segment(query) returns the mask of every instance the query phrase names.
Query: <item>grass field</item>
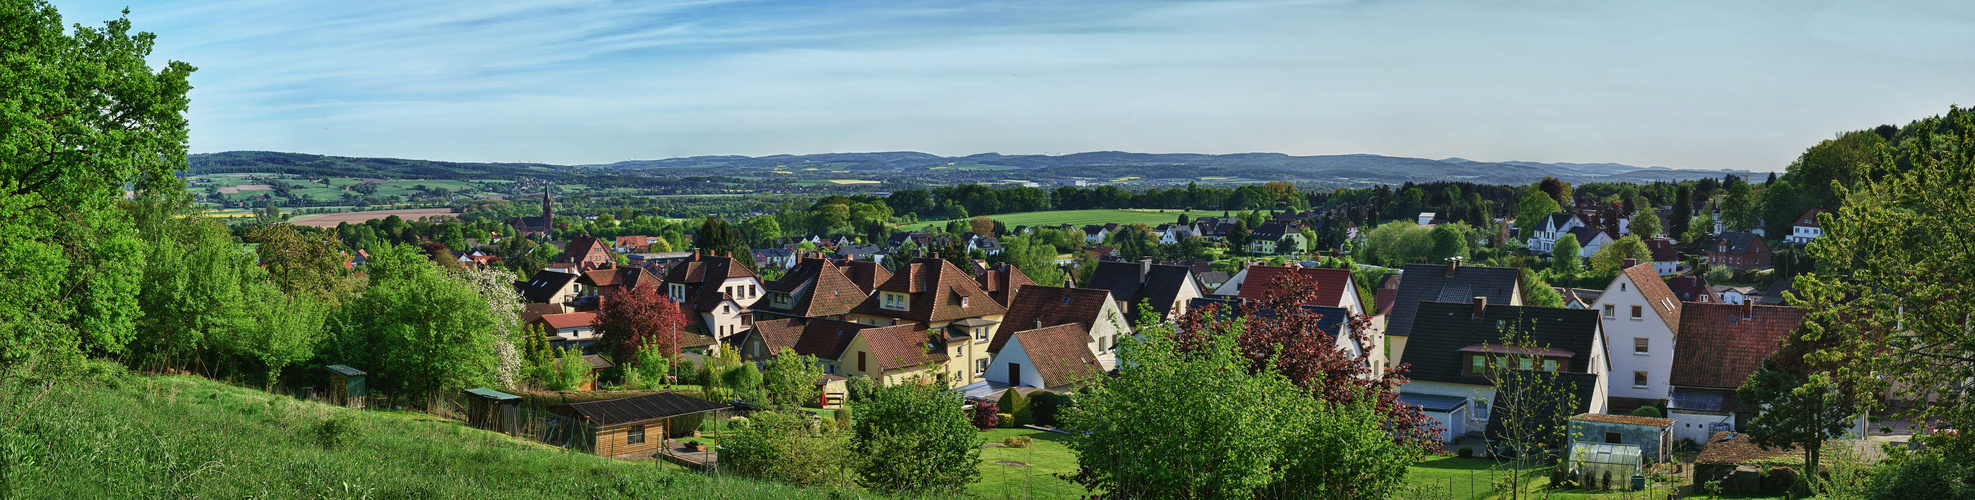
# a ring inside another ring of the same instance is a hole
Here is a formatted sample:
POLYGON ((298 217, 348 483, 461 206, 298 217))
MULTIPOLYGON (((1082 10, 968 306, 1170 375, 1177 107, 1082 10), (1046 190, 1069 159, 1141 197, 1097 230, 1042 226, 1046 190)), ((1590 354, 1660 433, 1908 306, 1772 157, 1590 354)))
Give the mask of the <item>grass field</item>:
MULTIPOLYGON (((1048 211, 1013 213, 988 216, 1010 227, 1021 225, 1029 226, 1070 224, 1077 225, 1101 224, 1114 222, 1122 224, 1141 223, 1152 225, 1176 222, 1181 212, 1177 210, 1170 210, 1163 212, 1156 210, 1122 210, 1101 209, 1097 210, 1080 210, 1048 211)), ((1217 217, 1223 215, 1222 211, 1196 211, 1185 212, 1190 218, 1209 217, 1217 217)), ((928 224, 945 225, 947 221, 943 220, 918 222, 910 227, 922 227, 928 224)))
POLYGON ((703 475, 656 462, 611 460, 469 428, 457 422, 417 413, 349 410, 222 384, 196 377, 113 376, 100 383, 78 382, 57 388, 29 409, 16 402, 4 409, 11 425, 0 434, 0 457, 7 465, 7 497, 22 498, 639 498, 873 498, 863 491, 833 491, 703 475))
POLYGON ((1053 476, 1057 474, 1074 474, 1077 469, 1076 455, 1062 443, 1068 436, 1027 429, 994 429, 980 434, 986 443, 998 443, 1010 436, 1028 436, 1034 440, 1029 448, 994 447, 983 449, 980 481, 969 488, 969 492, 978 497, 991 498, 1081 498, 1084 493, 1084 488, 1053 476), (1024 466, 1000 465, 995 462, 1023 462, 1024 466))

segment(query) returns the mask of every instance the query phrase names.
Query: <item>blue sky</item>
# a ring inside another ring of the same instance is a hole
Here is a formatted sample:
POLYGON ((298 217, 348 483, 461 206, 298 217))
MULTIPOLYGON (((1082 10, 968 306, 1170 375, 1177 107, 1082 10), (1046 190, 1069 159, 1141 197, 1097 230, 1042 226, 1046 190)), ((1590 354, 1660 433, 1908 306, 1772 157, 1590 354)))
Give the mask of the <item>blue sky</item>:
POLYGON ((67 23, 99 24, 129 5, 136 28, 160 35, 153 59, 193 63, 192 151, 264 150, 463 161, 530 161, 569 164, 698 155, 915 150, 938 154, 1061 154, 1082 151, 1331 154, 1364 153, 1435 158, 1623 163, 1688 168, 1781 169, 1805 147, 1842 130, 1907 121, 1975 101, 1975 2, 1830 1, 1826 2, 1301 1, 1149 2, 1074 1, 912 2, 595 1, 407 2, 256 0, 159 2, 53 0, 67 23))

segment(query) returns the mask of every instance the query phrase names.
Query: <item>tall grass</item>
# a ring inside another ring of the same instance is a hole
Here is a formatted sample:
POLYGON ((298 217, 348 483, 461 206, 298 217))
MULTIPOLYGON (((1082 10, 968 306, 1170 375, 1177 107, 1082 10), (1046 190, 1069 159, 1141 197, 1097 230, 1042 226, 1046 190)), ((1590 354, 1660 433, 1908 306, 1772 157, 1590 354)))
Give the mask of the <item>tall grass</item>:
POLYGON ((605 459, 465 427, 456 422, 416 413, 349 410, 227 385, 195 377, 125 375, 58 386, 35 405, 0 409, 0 436, 0 498, 779 498, 862 498, 875 496, 864 492, 796 488, 789 485, 702 475, 652 461, 634 462, 605 459))

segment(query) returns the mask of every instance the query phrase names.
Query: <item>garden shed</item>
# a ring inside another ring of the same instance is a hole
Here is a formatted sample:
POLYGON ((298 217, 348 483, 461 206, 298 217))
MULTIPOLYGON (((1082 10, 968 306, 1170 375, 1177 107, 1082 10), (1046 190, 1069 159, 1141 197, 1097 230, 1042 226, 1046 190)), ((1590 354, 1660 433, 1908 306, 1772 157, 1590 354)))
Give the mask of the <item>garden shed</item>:
POLYGON ((330 372, 330 386, 326 396, 331 404, 363 409, 367 392, 366 378, 368 373, 345 365, 329 365, 325 369, 330 372))
POLYGON ((1643 472, 1643 458, 1639 446, 1623 444, 1575 442, 1570 447, 1570 470, 1582 477, 1583 484, 1598 485, 1603 488, 1622 489, 1632 484, 1632 477, 1643 472))
POLYGON ((726 410, 731 406, 673 392, 555 405, 548 408, 550 412, 583 423, 577 435, 568 436, 570 445, 601 456, 626 458, 653 455, 658 451, 675 418, 726 410))
POLYGON ((1451 444, 1467 434, 1466 422, 1469 416, 1468 408, 1469 398, 1458 396, 1402 393, 1397 396, 1402 402, 1421 407, 1422 413, 1440 423, 1441 430, 1440 441, 1451 444))
POLYGON ((467 397, 467 423, 471 427, 513 435, 519 432, 521 422, 520 409, 521 397, 486 388, 475 388, 464 391, 467 397))
POLYGON ((1754 493, 1760 489, 1762 471, 1749 463, 1793 454, 1780 448, 1764 449, 1750 440, 1747 434, 1728 431, 1714 433, 1703 445, 1703 450, 1693 461, 1693 483, 1698 487, 1712 481, 1722 481, 1724 493, 1754 493))

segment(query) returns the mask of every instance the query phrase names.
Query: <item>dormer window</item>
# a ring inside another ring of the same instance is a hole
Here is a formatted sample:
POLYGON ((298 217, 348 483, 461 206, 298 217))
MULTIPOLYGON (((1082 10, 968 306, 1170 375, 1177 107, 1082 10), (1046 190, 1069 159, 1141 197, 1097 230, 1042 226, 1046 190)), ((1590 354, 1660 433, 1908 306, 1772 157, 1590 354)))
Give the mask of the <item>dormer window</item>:
POLYGON ((909 300, 906 294, 891 292, 881 292, 881 307, 885 309, 904 311, 909 310, 909 300))
POLYGON ((959 300, 960 307, 965 308, 969 308, 969 297, 960 297, 960 302, 959 300))

